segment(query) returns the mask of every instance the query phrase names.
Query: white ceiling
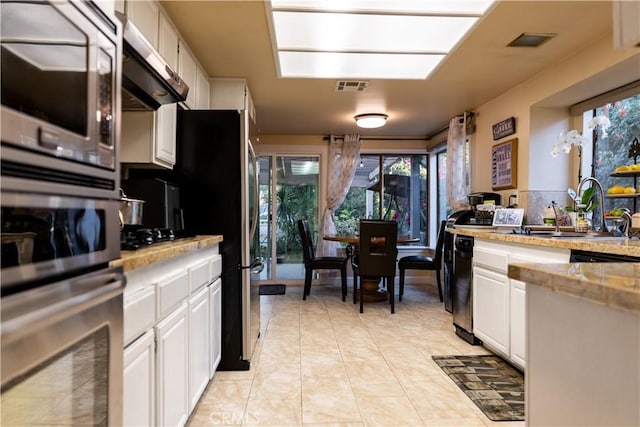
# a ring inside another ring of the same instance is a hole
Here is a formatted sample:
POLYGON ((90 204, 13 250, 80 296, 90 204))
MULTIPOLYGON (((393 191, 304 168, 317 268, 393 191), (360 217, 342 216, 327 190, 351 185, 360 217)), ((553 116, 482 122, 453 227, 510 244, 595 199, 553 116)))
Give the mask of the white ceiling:
POLYGON ((445 127, 451 117, 470 111, 529 78, 549 65, 566 59, 612 31, 611 1, 500 1, 440 65, 428 80, 384 80, 370 79, 368 88, 362 92, 335 92, 336 79, 278 78, 264 1, 231 1, 161 1, 162 5, 210 77, 246 77, 256 107, 257 129, 263 134, 333 134, 358 133, 362 135, 407 136, 429 137, 445 127), (505 46, 523 32, 558 33, 556 37, 537 48, 514 48, 505 46), (389 116, 387 125, 378 129, 360 129, 355 126, 353 115, 369 112, 386 112, 389 116))

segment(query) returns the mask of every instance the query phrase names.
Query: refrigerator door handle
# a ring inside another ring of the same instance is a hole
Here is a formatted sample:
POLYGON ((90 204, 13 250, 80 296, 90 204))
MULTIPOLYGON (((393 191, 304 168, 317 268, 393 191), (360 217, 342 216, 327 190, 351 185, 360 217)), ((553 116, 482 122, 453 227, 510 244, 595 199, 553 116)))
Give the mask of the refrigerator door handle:
POLYGON ((252 165, 254 173, 254 194, 252 195, 254 199, 254 208, 253 212, 251 225, 249 233, 249 238, 253 239, 257 228, 257 224, 259 219, 259 184, 258 167, 256 155, 252 145, 250 141, 247 141, 248 145, 250 161, 252 165))
POLYGON ((240 265, 238 269, 249 269, 251 274, 258 274, 262 272, 264 268, 264 260, 262 257, 258 257, 253 260, 251 264, 247 266, 240 265))

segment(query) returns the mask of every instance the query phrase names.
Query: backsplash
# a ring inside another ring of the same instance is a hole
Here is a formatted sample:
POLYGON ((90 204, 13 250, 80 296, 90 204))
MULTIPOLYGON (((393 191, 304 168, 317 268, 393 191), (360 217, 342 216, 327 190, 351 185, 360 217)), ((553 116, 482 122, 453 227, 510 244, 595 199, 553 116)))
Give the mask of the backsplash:
MULTIPOLYGON (((550 205, 551 201, 555 201, 559 207, 564 208, 570 201, 566 191, 521 191, 519 197, 526 202, 525 206, 526 223, 531 224, 543 224, 543 214, 546 207, 550 205)), ((561 219, 561 225, 570 225, 570 220, 567 214, 565 218, 561 219)))

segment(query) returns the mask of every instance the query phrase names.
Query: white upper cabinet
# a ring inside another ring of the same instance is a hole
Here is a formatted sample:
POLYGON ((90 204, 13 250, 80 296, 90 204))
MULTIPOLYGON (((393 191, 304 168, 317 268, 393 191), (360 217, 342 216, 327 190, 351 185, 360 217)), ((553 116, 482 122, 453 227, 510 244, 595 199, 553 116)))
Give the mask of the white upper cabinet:
POLYGON ((172 67, 174 71, 178 71, 178 51, 179 39, 178 34, 169 20, 164 13, 159 13, 158 36, 158 51, 168 64, 172 67))
POLYGON ((178 60, 179 64, 178 68, 178 72, 182 79, 185 81, 189 88, 187 98, 185 102, 188 107, 192 108, 196 108, 195 100, 197 88, 197 67, 196 62, 187 45, 183 40, 179 40, 179 51, 178 60))
POLYGON ((197 69, 196 92, 195 97, 196 95, 195 103, 197 109, 209 109, 210 93, 210 85, 209 80, 206 74, 202 68, 198 67, 197 69))
POLYGON ((126 1, 126 15, 143 34, 155 49, 158 49, 158 38, 159 16, 160 12, 159 7, 155 0, 151 1, 146 0, 144 1, 139 0, 137 1, 126 1))

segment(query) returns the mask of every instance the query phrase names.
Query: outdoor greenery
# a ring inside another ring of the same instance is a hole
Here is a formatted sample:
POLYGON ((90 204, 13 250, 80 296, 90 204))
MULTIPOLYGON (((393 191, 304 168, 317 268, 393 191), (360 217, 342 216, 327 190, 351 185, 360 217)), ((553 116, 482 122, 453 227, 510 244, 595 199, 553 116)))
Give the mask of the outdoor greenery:
POLYGON ((285 184, 278 187, 276 192, 277 208, 277 233, 276 250, 277 254, 288 254, 294 252, 301 252, 302 247, 297 224, 298 219, 308 219, 313 236, 317 230, 317 194, 315 185, 289 185, 285 184))
MULTIPOLYGON (((640 139, 640 94, 613 103, 609 103, 595 110, 596 115, 603 115, 608 117, 611 123, 605 135, 594 131, 594 141, 593 176, 601 182, 605 192, 608 188, 618 185, 625 187, 640 186, 640 179, 636 180, 631 177, 611 177, 610 174, 619 166, 640 163, 640 156, 637 160, 629 156, 630 148, 634 138, 640 139)), ((610 210, 625 207, 633 211, 640 208, 634 205, 634 199, 629 198, 608 199, 604 205, 605 210, 610 210)))

